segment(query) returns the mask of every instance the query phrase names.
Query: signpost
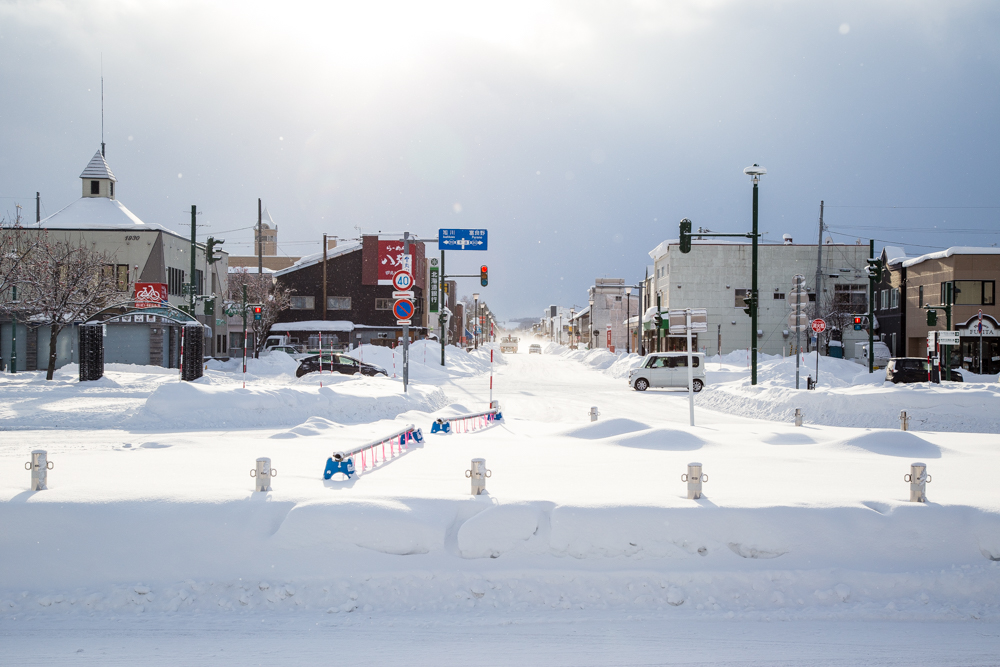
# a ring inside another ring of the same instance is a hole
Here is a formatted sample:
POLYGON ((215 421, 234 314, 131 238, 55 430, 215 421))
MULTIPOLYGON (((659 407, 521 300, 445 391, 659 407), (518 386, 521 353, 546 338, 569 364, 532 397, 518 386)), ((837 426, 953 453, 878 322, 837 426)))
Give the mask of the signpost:
POLYGON ((687 352, 687 365, 689 400, 689 417, 690 425, 694 427, 693 366, 692 341, 692 333, 701 332, 707 332, 707 309, 685 309, 668 311, 669 327, 669 333, 674 334, 682 333, 686 334, 687 352))
MULTIPOLYGON (((439 229, 438 240, 438 245, 441 252, 440 273, 439 274, 431 261, 430 275, 432 294, 430 302, 430 312, 438 312, 438 308, 444 311, 444 291, 447 279, 451 277, 476 277, 458 275, 448 276, 445 271, 445 250, 457 250, 486 251, 488 247, 488 233, 486 229, 439 229)), ((439 322, 441 326, 441 365, 445 367, 446 340, 447 336, 446 325, 446 318, 443 312, 439 316, 439 322)), ((486 286, 485 267, 481 267, 481 285, 486 286)), ((478 320, 478 312, 475 314, 478 320)))
POLYGON ((439 312, 439 293, 440 285, 439 268, 437 265, 437 259, 432 258, 430 261, 431 265, 429 269, 429 313, 435 313, 439 312))
POLYGON ((818 383, 819 371, 819 359, 820 353, 819 334, 826 330, 826 321, 820 318, 812 320, 811 325, 812 330, 816 333, 816 376, 815 383, 818 383))

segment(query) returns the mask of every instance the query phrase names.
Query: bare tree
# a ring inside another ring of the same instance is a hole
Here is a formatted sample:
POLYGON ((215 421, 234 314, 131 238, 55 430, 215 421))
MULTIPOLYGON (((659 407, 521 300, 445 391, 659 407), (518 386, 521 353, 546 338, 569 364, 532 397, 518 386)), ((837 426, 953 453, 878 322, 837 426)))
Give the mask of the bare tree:
POLYGON ((25 287, 23 310, 31 316, 34 324, 50 326, 49 355, 46 379, 52 381, 56 364, 58 335, 63 329, 103 308, 114 300, 117 294, 117 283, 107 275, 107 267, 114 264, 114 258, 110 255, 63 241, 47 242, 39 242, 29 255, 28 263, 24 267, 22 283, 25 287))
POLYGON ((253 357, 257 359, 262 350, 268 334, 281 312, 291 307, 291 290, 275 284, 269 274, 252 273, 245 267, 240 267, 228 276, 228 301, 238 304, 242 303, 244 284, 247 289, 248 303, 262 305, 262 315, 260 320, 255 320, 252 313, 247 313, 247 328, 254 333, 253 357))
POLYGON ((44 232, 27 231, 23 229, 19 205, 15 217, 0 219, 0 312, 9 313, 18 309, 13 300, 14 295, 12 289, 24 280, 25 270, 30 263, 35 249, 44 238, 44 232))

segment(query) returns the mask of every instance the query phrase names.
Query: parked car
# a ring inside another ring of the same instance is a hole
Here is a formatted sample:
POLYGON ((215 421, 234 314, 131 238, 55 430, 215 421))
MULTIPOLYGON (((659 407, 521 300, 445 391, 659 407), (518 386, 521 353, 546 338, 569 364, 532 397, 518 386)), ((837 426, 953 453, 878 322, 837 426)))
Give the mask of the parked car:
POLYGON ((279 346, 267 347, 261 352, 262 357, 276 351, 286 353, 294 359, 301 360, 311 355, 301 352, 291 345, 277 345, 279 346))
MULTIPOLYGON (((891 358, 891 353, 887 345, 883 342, 875 340, 874 345, 875 354, 873 368, 878 369, 885 368, 891 358)), ((855 345, 855 356, 854 361, 866 367, 868 366, 868 346, 867 342, 857 342, 855 345)))
MULTIPOLYGON (((647 355, 640 366, 630 371, 629 378, 629 386, 638 391, 644 391, 648 388, 660 388, 669 387, 686 388, 688 384, 687 352, 668 352, 666 353, 655 353, 647 355)), ((699 392, 703 389, 706 379, 703 353, 696 353, 692 355, 693 392, 699 392)))
POLYGON ((335 372, 348 375, 353 375, 357 373, 367 376, 383 375, 388 376, 386 370, 380 367, 365 363, 343 354, 329 353, 331 354, 313 355, 309 356, 301 361, 296 372, 298 378, 312 372, 317 372, 321 370, 325 372, 335 372))
POLYGON ((541 351, 542 352, 540 344, 534 343, 536 344, 531 344, 529 347, 529 354, 536 354, 534 353, 541 354, 541 351))
MULTIPOLYGON (((929 378, 928 374, 930 365, 926 358, 913 357, 890 358, 886 367, 886 380, 895 384, 902 383, 908 383, 927 382, 929 378)), ((936 376, 936 369, 933 374, 936 376)))

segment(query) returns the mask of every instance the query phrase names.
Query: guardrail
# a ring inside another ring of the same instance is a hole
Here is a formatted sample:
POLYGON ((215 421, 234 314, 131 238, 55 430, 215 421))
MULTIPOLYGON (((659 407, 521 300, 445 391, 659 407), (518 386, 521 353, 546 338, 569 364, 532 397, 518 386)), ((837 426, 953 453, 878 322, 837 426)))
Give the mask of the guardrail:
POLYGON ((325 480, 330 480, 335 473, 344 473, 350 480, 351 476, 358 473, 356 458, 360 455, 360 473, 363 474, 368 469, 373 469, 391 459, 404 454, 408 451, 408 445, 411 440, 420 443, 424 442, 422 431, 409 424, 403 429, 384 437, 351 449, 333 453, 327 461, 323 476, 325 480), (390 446, 387 454, 385 445, 390 446))
POLYGON ((503 419, 499 406, 483 412, 471 413, 439 418, 432 424, 431 433, 442 433, 447 434, 474 431, 484 429, 503 419))

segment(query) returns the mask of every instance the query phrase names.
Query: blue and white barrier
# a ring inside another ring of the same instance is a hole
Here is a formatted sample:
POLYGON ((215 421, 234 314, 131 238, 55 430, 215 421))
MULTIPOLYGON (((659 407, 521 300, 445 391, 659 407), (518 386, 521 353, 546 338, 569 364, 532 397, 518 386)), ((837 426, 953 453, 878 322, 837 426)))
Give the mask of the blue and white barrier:
POLYGON ((327 461, 323 476, 325 480, 330 480, 335 473, 344 473, 348 478, 359 472, 358 463, 360 463, 360 473, 364 473, 366 469, 371 469, 407 452, 409 441, 423 443, 423 432, 410 424, 403 429, 392 434, 346 451, 333 453, 327 461), (385 448, 388 444, 388 454, 385 448))
POLYGON ((442 433, 447 434, 474 431, 484 429, 498 422, 504 420, 498 404, 486 412, 472 413, 439 418, 432 424, 431 433, 442 433))

